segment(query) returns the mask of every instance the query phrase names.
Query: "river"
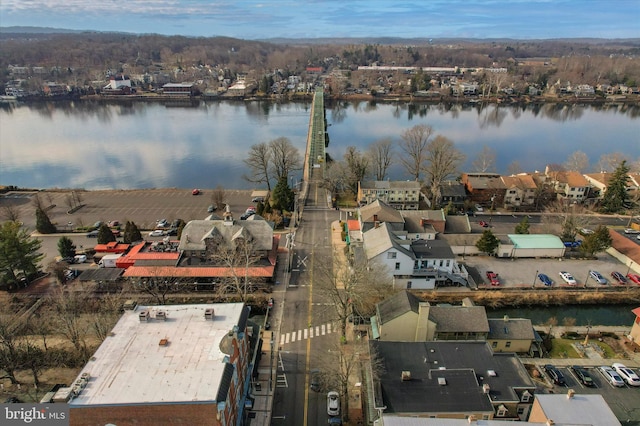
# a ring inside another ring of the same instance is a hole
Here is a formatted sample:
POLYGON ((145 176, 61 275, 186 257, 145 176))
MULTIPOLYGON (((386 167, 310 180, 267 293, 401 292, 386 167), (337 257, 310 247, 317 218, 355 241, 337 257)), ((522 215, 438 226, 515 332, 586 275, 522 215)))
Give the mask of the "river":
MULTIPOLYGON (((253 186, 243 178, 246 168, 242 161, 251 145, 285 136, 303 152, 308 128, 310 103, 304 102, 273 103, 265 101, 198 101, 191 103, 170 103, 70 101, 57 103, 3 104, 0 108, 0 184, 34 188, 126 189, 165 187, 190 188, 212 188, 218 185, 228 188, 249 189, 253 186)), ((509 106, 490 105, 381 103, 363 102, 331 102, 326 106, 330 142, 328 153, 334 158, 341 158, 348 146, 355 146, 363 152, 371 142, 386 138, 397 141, 403 131, 417 124, 429 124, 435 132, 448 138, 467 156, 461 171, 473 170, 473 162, 486 145, 496 153, 496 171, 505 174, 516 161, 522 171, 543 170, 548 163, 564 163, 570 154, 579 150, 587 154, 593 170, 598 170, 597 163, 602 154, 619 152, 631 159, 640 158, 640 107, 632 105, 607 105, 603 106, 552 104, 509 106)), ((397 163, 390 170, 390 179, 410 178, 397 163)))
POLYGON ((535 326, 545 324, 553 317, 557 320, 557 325, 562 326, 565 319, 574 319, 576 326, 598 325, 603 326, 626 326, 631 327, 635 319, 635 315, 630 311, 638 307, 638 305, 570 305, 567 306, 525 307, 513 308, 487 309, 487 317, 492 318, 502 318, 506 315, 511 318, 529 318, 535 326))

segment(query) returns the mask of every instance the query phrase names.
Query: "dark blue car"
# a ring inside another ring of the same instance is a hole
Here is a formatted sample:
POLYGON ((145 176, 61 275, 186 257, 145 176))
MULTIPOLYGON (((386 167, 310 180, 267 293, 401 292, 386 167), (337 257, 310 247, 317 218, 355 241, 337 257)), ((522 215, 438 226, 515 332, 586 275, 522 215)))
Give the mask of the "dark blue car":
POLYGON ((539 274, 538 275, 538 279, 546 286, 552 286, 553 282, 550 278, 550 277, 545 274, 541 273, 539 274))

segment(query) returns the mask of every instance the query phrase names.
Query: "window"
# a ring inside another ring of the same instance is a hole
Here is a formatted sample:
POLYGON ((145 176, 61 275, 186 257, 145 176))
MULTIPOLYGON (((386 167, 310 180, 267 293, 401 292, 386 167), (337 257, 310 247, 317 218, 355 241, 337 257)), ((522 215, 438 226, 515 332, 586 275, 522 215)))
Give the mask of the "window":
POLYGON ((450 260, 446 260, 446 267, 449 268, 450 266, 450 260))
POLYGON ((508 340, 505 345, 506 348, 510 348, 511 344, 510 340, 509 342, 508 340))
POLYGON ((400 268, 400 264, 401 263, 397 262, 395 264, 395 270, 399 270, 400 268))
POLYGON ((388 252, 387 254, 387 258, 390 259, 396 259, 397 255, 397 253, 395 252, 388 252))
POLYGON ((529 391, 525 391, 522 395, 521 400, 523 402, 529 402, 532 395, 531 394, 529 391))
POLYGON ((439 266, 442 267, 443 265, 443 260, 440 260, 439 262, 439 266))
POLYGON ((408 281, 407 284, 407 289, 411 289, 412 287, 412 281, 408 281))
POLYGON ((493 341, 492 344, 492 348, 497 348, 497 341, 493 341))
POLYGON ((525 408, 523 407, 518 407, 517 412, 519 416, 524 414, 525 410, 525 408))
POLYGON ((506 416, 507 413, 507 409, 504 405, 500 405, 497 410, 497 415, 498 417, 502 417, 506 416))

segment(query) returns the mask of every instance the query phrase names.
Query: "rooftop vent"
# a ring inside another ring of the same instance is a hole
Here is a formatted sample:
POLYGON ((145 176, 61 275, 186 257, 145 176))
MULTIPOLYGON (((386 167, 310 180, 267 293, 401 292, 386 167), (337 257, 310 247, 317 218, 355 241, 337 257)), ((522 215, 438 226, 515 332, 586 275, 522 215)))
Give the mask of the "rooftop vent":
POLYGON ((205 315, 205 320, 214 320, 215 315, 214 308, 206 308, 205 310, 204 317, 205 315))
POLYGON ((144 310, 139 313, 139 319, 142 323, 143 322, 149 321, 150 317, 149 312, 150 311, 144 310))
POLYGON ((167 338, 164 338, 159 341, 159 346, 168 346, 169 342, 167 338))
POLYGON ((447 379, 443 377, 439 377, 438 380, 438 384, 441 386, 445 386, 447 384, 446 380, 447 379))
POLYGON ((404 381, 410 381, 411 379, 411 372, 406 370, 401 372, 401 380, 404 381))
POLYGON ((572 389, 569 389, 567 393, 567 397, 568 399, 572 399, 574 397, 575 393, 576 392, 572 389))
POLYGON ((508 322, 509 321, 509 317, 508 315, 504 315, 503 320, 504 322, 508 322))
POLYGON ((484 383, 482 387, 484 395, 485 394, 489 394, 490 390, 490 388, 489 384, 484 383))
POLYGON ((167 315, 165 311, 157 311, 155 317, 158 321, 159 320, 165 321, 167 317, 167 315))
POLYGON ((496 370, 488 370, 487 373, 489 377, 496 377, 497 375, 498 374, 494 371, 496 370))
POLYGON ((126 310, 134 310, 137 305, 137 302, 133 300, 126 300, 123 305, 123 309, 126 310))

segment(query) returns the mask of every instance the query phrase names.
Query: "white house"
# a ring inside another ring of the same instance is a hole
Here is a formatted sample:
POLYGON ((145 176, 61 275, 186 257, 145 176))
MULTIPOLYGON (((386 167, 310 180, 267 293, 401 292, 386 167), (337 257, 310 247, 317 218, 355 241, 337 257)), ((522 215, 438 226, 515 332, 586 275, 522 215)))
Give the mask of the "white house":
POLYGON ((457 263, 455 255, 446 241, 438 240, 410 240, 405 238, 407 234, 394 232, 388 224, 383 222, 363 234, 363 252, 368 262, 376 262, 385 266, 393 277, 393 285, 398 288, 433 289, 439 286, 466 286, 468 274, 464 268, 457 263))

